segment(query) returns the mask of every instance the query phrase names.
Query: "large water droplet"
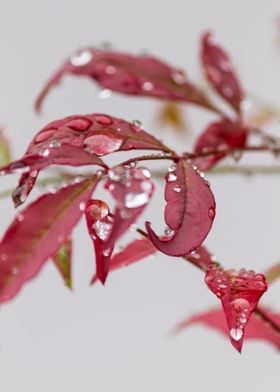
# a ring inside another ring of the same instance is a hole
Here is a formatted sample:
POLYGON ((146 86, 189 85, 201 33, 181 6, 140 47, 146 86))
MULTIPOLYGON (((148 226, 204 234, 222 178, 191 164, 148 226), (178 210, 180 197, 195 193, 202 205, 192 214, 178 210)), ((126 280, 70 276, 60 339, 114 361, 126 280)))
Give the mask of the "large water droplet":
POLYGON ((53 129, 49 130, 41 131, 35 138, 35 143, 40 143, 52 137, 54 133, 55 132, 57 131, 53 129))
POLYGON ((230 331, 230 335, 232 339, 236 341, 240 341, 243 336, 243 330, 240 328, 232 328, 230 331))
POLYGON ((110 125, 114 122, 113 121, 109 116, 103 115, 97 115, 96 114, 95 119, 99 124, 104 125, 110 125))
POLYGON ((91 218, 97 221, 102 219, 106 217, 107 216, 109 212, 109 208, 107 204, 101 200, 93 200, 90 205, 87 206, 86 212, 91 218))
POLYGON ((92 53, 88 50, 84 50, 80 52, 71 57, 70 61, 73 66, 77 66, 77 67, 86 65, 87 64, 92 60, 92 53))
POLYGON ((105 135, 106 134, 94 134, 94 135, 87 137, 84 141, 84 146, 89 153, 92 153, 101 156, 117 151, 118 151, 121 146, 123 142, 122 139, 118 139, 114 137, 105 135))
POLYGON ((141 192, 143 193, 128 193, 125 197, 125 201, 124 203, 127 208, 136 208, 144 205, 148 202, 149 198, 148 194, 145 192, 141 192))
POLYGON ((97 236, 103 241, 107 239, 111 231, 112 225, 111 223, 102 222, 100 221, 96 221, 92 226, 97 236))
POLYGON ((76 131, 83 132, 87 130, 92 125, 92 121, 87 118, 75 118, 66 123, 65 126, 66 126, 76 131))

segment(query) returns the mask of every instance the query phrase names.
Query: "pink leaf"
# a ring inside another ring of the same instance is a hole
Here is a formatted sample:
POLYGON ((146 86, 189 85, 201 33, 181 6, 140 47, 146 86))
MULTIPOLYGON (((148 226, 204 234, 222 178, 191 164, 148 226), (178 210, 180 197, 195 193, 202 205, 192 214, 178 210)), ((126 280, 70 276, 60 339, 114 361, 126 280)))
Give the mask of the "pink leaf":
POLYGON ((245 328, 249 320, 261 297, 267 289, 267 286, 264 275, 242 269, 238 272, 233 270, 226 271, 213 264, 206 274, 205 281, 210 289, 221 301, 226 316, 230 339, 234 347, 241 353, 245 328))
POLYGON ((213 220, 215 216, 215 200, 208 184, 192 166, 183 160, 179 160, 177 166, 172 168, 166 177, 165 198, 167 202, 165 210, 165 219, 170 235, 168 239, 160 239, 152 230, 150 222, 145 223, 150 238, 154 245, 161 251, 171 256, 183 256, 188 254, 200 246, 206 237, 212 226, 213 220))
POLYGON ((55 73, 47 83, 38 97, 34 106, 39 113, 43 100, 51 89, 60 82, 64 75, 71 74, 79 76, 86 76, 96 81, 103 88, 108 89, 125 94, 159 98, 193 103, 204 107, 213 110, 212 106, 205 94, 188 80, 184 72, 152 56, 138 56, 117 52, 100 50, 92 48, 89 48, 79 51, 62 65, 60 69, 55 73))
MULTIPOLYGON (((219 309, 213 309, 206 312, 195 315, 184 320, 177 325, 174 330, 175 333, 179 333, 191 326, 195 324, 203 324, 222 333, 223 335, 228 336, 228 328, 224 314, 223 310, 219 309)), ((268 342, 275 346, 279 351, 280 347, 280 336, 270 325, 253 313, 246 327, 246 330, 244 336, 245 339, 263 340, 268 342)), ((274 321, 274 323, 280 327, 280 314, 274 313, 267 309, 262 308, 262 312, 266 314, 268 317, 274 321)))
POLYGON ((81 216, 84 204, 87 201, 96 185, 97 180, 95 177, 61 189, 57 193, 44 195, 31 204, 19 214, 17 216, 6 232, 0 244, 0 301, 3 302, 13 298, 24 284, 27 281, 35 277, 48 259, 50 257, 57 252, 61 245, 69 235, 81 216))
POLYGON ((105 282, 109 267, 108 264, 116 242, 128 229, 136 220, 141 214, 148 203, 154 191, 154 186, 150 179, 150 173, 147 169, 142 167, 136 168, 118 166, 109 171, 109 179, 105 185, 106 189, 110 191, 113 197, 116 201, 116 206, 113 217, 107 216, 104 222, 105 217, 94 222, 89 216, 91 208, 90 204, 86 211, 87 220, 90 234, 94 237, 96 237, 95 246, 97 265, 97 275, 101 282, 105 282), (93 224, 97 225, 102 234, 105 230, 106 235, 102 236, 91 229, 93 224))
POLYGON ((204 157, 194 159, 193 162, 201 170, 205 170, 209 169, 220 160, 227 156, 229 152, 225 152, 230 148, 236 149, 245 147, 247 139, 248 133, 245 127, 238 122, 233 122, 227 119, 221 119, 223 120, 210 124, 206 129, 199 137, 196 143, 194 151, 198 154, 210 152, 214 149, 216 151, 212 154, 204 157))
POLYGON ((221 47, 217 45, 210 33, 206 33, 202 38, 201 59, 207 78, 212 85, 216 90, 234 109, 238 113, 240 113, 240 105, 244 95, 242 88, 236 75, 228 55, 221 47))
MULTIPOLYGON (((149 239, 145 238, 140 238, 142 239, 137 239, 128 244, 123 250, 115 254, 111 259, 109 263, 109 273, 120 268, 129 266, 155 253, 157 250, 149 239)), ((95 283, 97 280, 97 275, 95 275, 92 280, 92 283, 95 283)))
POLYGON ((58 250, 52 257, 53 262, 62 277, 63 280, 66 286, 70 289, 72 289, 72 240, 69 238, 58 250))

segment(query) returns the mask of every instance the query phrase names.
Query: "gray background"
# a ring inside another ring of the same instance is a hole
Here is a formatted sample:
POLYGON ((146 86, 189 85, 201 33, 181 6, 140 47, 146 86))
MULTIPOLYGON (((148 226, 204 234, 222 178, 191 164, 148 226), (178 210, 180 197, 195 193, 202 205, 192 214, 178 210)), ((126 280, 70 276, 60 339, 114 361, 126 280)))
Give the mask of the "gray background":
MULTIPOLYGON (((236 353, 224 337, 202 327, 191 328, 176 339, 167 335, 177 321, 190 314, 217 305, 217 299, 204 287, 202 274, 185 263, 159 255, 111 276, 105 289, 99 285, 93 288, 87 286, 93 267, 91 245, 85 233, 85 227, 82 223, 76 231, 75 254, 75 290, 72 295, 64 288, 53 266, 49 263, 37 278, 9 305, 0 308, 0 389, 6 392, 93 391, 202 391, 229 392, 238 390, 279 391, 279 356, 274 348, 261 342, 246 342, 242 356, 236 353)), ((219 38, 230 51, 247 89, 277 103, 279 99, 280 42, 276 40, 275 18, 280 12, 279 2, 275 0, 259 1, 202 1, 115 1, 27 1, 0 0, 0 40, 1 44, 0 77, 0 118, 13 140, 14 157, 21 155, 30 139, 41 126, 56 118, 75 113, 106 112, 129 119, 140 118, 146 126, 180 149, 182 145, 170 132, 159 130, 152 119, 158 103, 147 99, 135 98, 131 99, 115 94, 107 101, 99 100, 97 87, 87 80, 67 78, 61 87, 54 91, 46 102, 43 115, 39 118, 34 115, 32 103, 43 82, 61 60, 79 46, 109 40, 119 49, 137 52, 146 49, 176 65, 183 66, 194 80, 201 81, 197 55, 200 34, 206 29, 213 29, 219 38)), ((217 216, 213 230, 207 240, 209 246, 226 266, 239 268, 243 266, 261 271, 279 259, 280 188, 277 177, 256 177, 249 179, 230 176, 226 178, 210 177, 217 201, 217 216)), ((186 147, 211 117, 191 106, 187 111, 193 131, 186 142, 186 147)), ((156 221, 155 228, 162 229, 163 191, 159 189, 151 207, 145 215, 156 221)), ((10 201, 1 202, 1 234, 13 216, 14 212, 10 201)), ((279 287, 276 283, 262 301, 279 309, 279 287)), ((0 191, 15 183, 15 178, 1 178, 0 191)), ((271 162, 272 158, 260 156, 250 157, 251 162, 271 162)), ((278 122, 274 130, 280 131, 278 122)))

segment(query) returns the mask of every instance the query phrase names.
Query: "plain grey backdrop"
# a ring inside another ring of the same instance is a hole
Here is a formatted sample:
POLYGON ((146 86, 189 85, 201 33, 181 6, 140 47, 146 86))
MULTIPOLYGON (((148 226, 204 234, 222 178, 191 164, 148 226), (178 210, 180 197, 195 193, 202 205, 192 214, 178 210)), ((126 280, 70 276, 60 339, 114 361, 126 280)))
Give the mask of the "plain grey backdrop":
MULTIPOLYGON (((24 288, 16 300, 0 309, 0 390, 4 392, 95 391, 103 392, 186 391, 279 391, 279 355, 274 348, 262 342, 246 342, 242 356, 237 354, 226 339, 217 333, 201 327, 191 328, 177 338, 171 338, 169 332, 176 323, 188 315, 219 304, 205 286, 202 274, 183 262, 159 255, 111 275, 105 289, 99 285, 90 289, 88 283, 93 271, 92 249, 85 230, 85 225, 81 223, 75 235, 74 293, 68 293, 53 266, 49 263, 34 281, 24 288)), ((192 129, 184 144, 168 130, 162 130, 154 123, 154 114, 160 103, 148 99, 130 98, 115 94, 108 100, 98 99, 98 87, 88 80, 69 78, 47 98, 42 117, 36 117, 32 107, 36 95, 46 79, 62 60, 80 46, 109 41, 118 49, 135 52, 146 50, 186 69, 194 81, 202 82, 198 58, 199 36, 207 29, 212 29, 232 55, 246 89, 280 105, 279 92, 280 43, 275 28, 275 19, 280 13, 280 3, 275 0, 257 1, 253 0, 169 1, 89 0, 71 1, 0 0, 0 120, 13 140, 13 153, 16 158, 22 154, 32 136, 47 122, 66 115, 79 113, 106 112, 129 119, 139 118, 150 129, 179 149, 189 148, 196 135, 211 117, 191 106, 186 110, 192 129)), ((239 178, 235 176, 219 177, 210 178, 217 201, 217 219, 206 243, 227 267, 247 267, 260 271, 280 259, 280 189, 278 177, 239 178)), ((162 231, 163 197, 160 187, 146 215, 155 222, 154 227, 162 231)), ((14 213, 12 203, 8 200, 0 204, 0 227, 1 235, 14 213)), ((279 285, 275 284, 262 302, 280 310, 279 285)), ((0 192, 16 182, 14 178, 0 178, 0 192)), ((260 155, 251 158, 251 162, 272 162, 271 158, 260 155)), ((280 126, 277 122, 275 130, 280 132, 280 126)))

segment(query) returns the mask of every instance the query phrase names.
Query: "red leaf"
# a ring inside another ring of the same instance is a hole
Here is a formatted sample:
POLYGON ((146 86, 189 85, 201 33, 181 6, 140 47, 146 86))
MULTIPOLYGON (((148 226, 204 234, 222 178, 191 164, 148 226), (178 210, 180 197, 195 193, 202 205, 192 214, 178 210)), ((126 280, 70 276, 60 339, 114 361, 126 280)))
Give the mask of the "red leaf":
POLYGON ((214 154, 199 158, 194 159, 193 162, 201 170, 205 170, 209 169, 220 160, 228 155, 227 149, 230 148, 236 149, 244 147, 246 143, 248 134, 247 129, 238 122, 233 122, 227 119, 221 119, 223 120, 210 124, 206 129, 199 137, 196 143, 194 151, 198 154, 205 153, 216 150, 214 154))
POLYGON ((249 320, 261 297, 267 289, 267 286, 264 275, 242 269, 238 272, 233 270, 226 271, 214 265, 206 272, 205 281, 210 289, 221 301, 226 317, 231 342, 236 349, 241 353, 244 335, 244 330, 249 320))
POLYGON ((230 104, 237 113, 240 113, 240 105, 244 95, 242 88, 236 75, 228 55, 221 47, 216 44, 210 33, 206 33, 202 38, 201 59, 204 70, 208 80, 219 94, 230 104))
POLYGON ((39 112, 43 101, 49 90, 59 83, 65 74, 70 74, 81 76, 87 76, 97 82, 101 87, 125 94, 159 98, 193 103, 204 107, 213 110, 212 106, 208 99, 202 91, 187 80, 185 73, 183 71, 169 65, 154 57, 148 56, 137 56, 118 52, 98 50, 93 48, 88 48, 77 52, 74 56, 64 62, 61 67, 51 78, 47 83, 38 97, 35 104, 36 111, 39 112))
POLYGON ((68 239, 59 249, 52 257, 53 262, 62 277, 65 284, 69 289, 72 289, 72 240, 68 239))
POLYGON ((97 267, 97 275, 101 282, 104 283, 108 272, 108 264, 116 242, 128 229, 136 220, 143 211, 153 194, 154 186, 150 179, 150 173, 147 169, 142 167, 136 168, 118 166, 109 171, 109 179, 104 187, 109 190, 116 201, 116 206, 113 217, 108 223, 104 218, 93 222, 88 216, 90 212, 86 209, 89 230, 90 234, 97 238, 95 244, 97 267), (104 224, 106 233, 103 239, 96 232, 92 232, 91 228, 93 223, 98 224, 99 230, 104 231, 104 224))
MULTIPOLYGON (((142 239, 137 239, 128 244, 123 250, 116 254, 112 257, 109 263, 109 273, 120 268, 129 266, 155 253, 157 250, 149 239, 145 238, 140 238, 142 239)), ((97 281, 97 275, 95 275, 92 280, 92 284, 97 281)))
POLYGON ((13 298, 24 284, 27 281, 35 277, 47 260, 50 257, 60 248, 61 244, 69 235, 81 216, 83 206, 90 196, 97 182, 96 178, 92 178, 70 186, 60 189, 57 193, 44 195, 31 204, 19 214, 10 226, 4 236, 0 244, 0 301, 3 302, 13 298))
MULTIPOLYGON (((220 309, 213 309, 206 312, 196 315, 189 317, 181 322, 175 327, 174 332, 178 333, 195 324, 201 323, 222 333, 223 335, 228 336, 228 328, 224 314, 224 312, 220 309)), ((245 340, 248 339, 263 340, 268 342, 275 346, 279 351, 280 347, 280 336, 270 325, 253 313, 246 327, 246 330, 244 336, 245 340)), ((267 309, 262 308, 262 312, 264 313, 271 319, 280 327, 280 314, 274 313, 267 309)))
POLYGON ((215 214, 215 201, 208 184, 192 166, 183 160, 180 160, 174 170, 169 172, 166 178, 165 198, 167 202, 165 210, 165 221, 170 229, 170 235, 168 239, 160 239, 151 228, 150 222, 145 223, 150 239, 159 250, 171 256, 183 256, 188 254, 198 248, 204 240, 212 226, 213 221, 215 214))
POLYGON ((89 234, 93 242, 94 247, 95 251, 96 273, 97 278, 104 284, 108 273, 108 266, 111 254, 113 249, 108 250, 104 248, 104 243, 110 232, 112 228, 112 224, 113 218, 109 213, 109 209, 108 205, 104 202, 100 200, 89 200, 86 206, 85 211, 86 220, 89 234))

